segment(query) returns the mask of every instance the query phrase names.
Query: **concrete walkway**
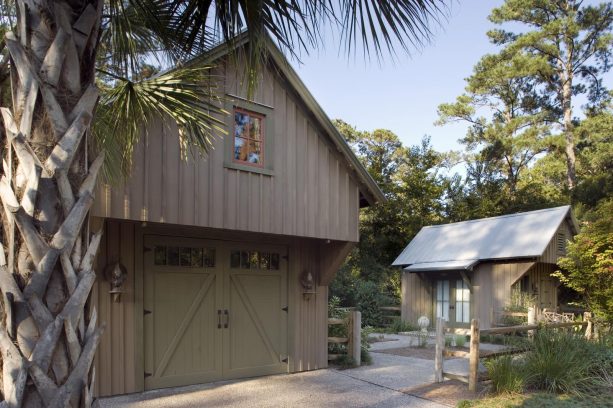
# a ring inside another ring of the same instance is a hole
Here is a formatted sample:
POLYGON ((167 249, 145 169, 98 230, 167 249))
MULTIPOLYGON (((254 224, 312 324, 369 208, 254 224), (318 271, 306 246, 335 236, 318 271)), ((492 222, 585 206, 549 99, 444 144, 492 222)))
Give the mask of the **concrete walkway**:
MULTIPOLYGON (((148 408, 169 407, 176 408, 199 407, 341 407, 402 407, 437 408, 446 406, 402 392, 411 387, 433 383, 433 361, 428 360, 377 353, 378 350, 409 346, 411 341, 407 336, 385 335, 395 341, 374 343, 371 349, 373 360, 372 365, 347 370, 327 369, 288 375, 281 375, 231 381, 226 381, 200 385, 151 391, 143 393, 103 399, 98 401, 100 408, 113 407, 128 408, 137 407, 148 408)), ((445 370, 451 372, 466 373, 468 365, 466 360, 457 359, 446 362, 445 370)))

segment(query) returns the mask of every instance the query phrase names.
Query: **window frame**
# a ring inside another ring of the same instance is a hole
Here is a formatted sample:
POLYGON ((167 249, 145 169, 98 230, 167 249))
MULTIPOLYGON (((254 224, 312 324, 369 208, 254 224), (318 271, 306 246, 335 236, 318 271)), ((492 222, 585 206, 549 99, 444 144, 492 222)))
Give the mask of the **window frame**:
POLYGON ((257 112, 248 110, 234 105, 233 112, 232 141, 232 159, 233 163, 243 165, 264 168, 267 160, 266 147, 267 140, 266 135, 266 116, 257 112), (260 121, 260 132, 259 139, 253 139, 249 137, 246 138, 241 136, 237 136, 235 132, 236 128, 236 114, 239 113, 245 114, 251 117, 258 118, 260 121), (258 162, 254 163, 244 160, 237 159, 235 154, 236 150, 236 138, 244 139, 249 147, 249 142, 260 143, 260 157, 258 162))
POLYGON ((231 95, 226 95, 228 101, 226 105, 226 109, 230 114, 228 115, 227 128, 229 132, 228 136, 225 141, 224 167, 229 169, 245 171, 262 174, 270 176, 274 176, 274 140, 274 125, 273 114, 274 110, 272 107, 231 95), (254 114, 262 118, 261 151, 262 159, 261 164, 251 163, 235 159, 234 155, 235 139, 235 112, 236 110, 254 114))

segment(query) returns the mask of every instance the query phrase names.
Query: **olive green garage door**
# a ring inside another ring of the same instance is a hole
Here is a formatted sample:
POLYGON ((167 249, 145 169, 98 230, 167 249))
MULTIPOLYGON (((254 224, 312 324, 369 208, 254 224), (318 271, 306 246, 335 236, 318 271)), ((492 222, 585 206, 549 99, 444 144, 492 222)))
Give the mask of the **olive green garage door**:
POLYGON ((144 242, 144 323, 145 389, 151 389, 208 382, 218 380, 287 372, 287 262, 281 257, 287 253, 287 248, 174 237, 146 236, 144 242))

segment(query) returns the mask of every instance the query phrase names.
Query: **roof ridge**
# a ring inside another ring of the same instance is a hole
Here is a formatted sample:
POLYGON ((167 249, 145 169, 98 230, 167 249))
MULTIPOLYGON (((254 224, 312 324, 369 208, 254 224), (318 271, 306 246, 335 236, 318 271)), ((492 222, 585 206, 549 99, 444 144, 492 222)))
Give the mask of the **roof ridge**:
POLYGON ((451 223, 431 225, 425 226, 421 229, 431 228, 435 228, 452 225, 460 224, 473 223, 478 222, 495 219, 499 219, 515 217, 520 216, 542 212, 548 212, 561 209, 562 208, 569 208, 570 210, 570 205, 561 206, 548 208, 530 211, 508 214, 497 216, 481 218, 470 220, 460 221, 451 223))

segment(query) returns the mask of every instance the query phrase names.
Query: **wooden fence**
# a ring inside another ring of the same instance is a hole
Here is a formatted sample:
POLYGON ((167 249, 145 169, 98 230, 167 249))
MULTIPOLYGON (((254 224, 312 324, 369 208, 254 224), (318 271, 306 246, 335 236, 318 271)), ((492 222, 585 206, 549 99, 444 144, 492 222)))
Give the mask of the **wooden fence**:
MULTIPOLYGON (((361 365, 361 312, 356 310, 350 310, 345 319, 333 318, 328 318, 328 325, 347 325, 347 337, 328 337, 328 343, 341 344, 346 344, 347 351, 347 355, 352 358, 353 362, 357 366, 361 365)), ((332 354, 328 353, 328 361, 332 361, 337 359, 343 354, 332 354)))
POLYGON ((382 312, 382 320, 381 325, 384 327, 388 327, 392 325, 395 321, 401 318, 401 306, 385 306, 378 309, 382 312))
POLYGON ((533 316, 529 316, 530 324, 518 326, 499 327, 487 329, 479 329, 479 319, 472 319, 470 333, 470 347, 469 351, 465 351, 445 350, 445 320, 437 317, 436 328, 435 365, 435 382, 442 382, 445 378, 450 379, 455 379, 467 383, 470 391, 475 391, 479 380, 478 372, 479 358, 491 358, 503 355, 513 354, 526 352, 526 349, 507 349, 495 352, 490 352, 485 355, 480 354, 480 340, 482 335, 489 335, 528 332, 529 336, 537 330, 555 328, 567 328, 577 326, 586 327, 585 334, 585 338, 591 339, 593 332, 593 323, 591 319, 591 314, 586 313, 582 322, 563 322, 559 323, 535 324, 533 316), (468 375, 460 375, 452 373, 448 373, 444 371, 444 357, 456 357, 469 358, 469 370, 468 375))

